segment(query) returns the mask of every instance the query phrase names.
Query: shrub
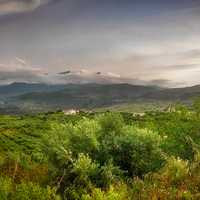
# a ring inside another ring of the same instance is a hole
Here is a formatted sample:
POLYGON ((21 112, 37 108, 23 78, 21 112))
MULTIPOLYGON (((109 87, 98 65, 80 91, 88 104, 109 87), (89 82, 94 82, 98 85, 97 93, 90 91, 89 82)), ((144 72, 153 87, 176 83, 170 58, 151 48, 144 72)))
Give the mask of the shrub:
POLYGON ((124 123, 123 117, 120 114, 116 113, 104 113, 106 114, 101 114, 98 118, 97 116, 97 120, 101 127, 101 131, 100 138, 106 138, 108 136, 113 136, 121 135, 123 129, 124 123))
POLYGON ((12 192, 12 182, 10 178, 4 177, 0 177, 0 199, 3 200, 8 200, 11 192, 12 192))
POLYGON ((119 166, 120 169, 127 173, 128 176, 141 176, 147 173, 155 170, 161 167, 164 160, 160 146, 159 148, 160 142, 160 136, 155 133, 148 131, 144 129, 139 129, 129 126, 125 126, 122 130, 123 134, 113 137, 106 138, 102 143, 100 153, 100 159, 104 159, 104 163, 108 160, 113 160, 113 164, 116 166, 119 166))
POLYGON ((82 200, 132 200, 133 198, 130 194, 126 185, 122 184, 118 184, 120 185, 112 185, 108 190, 104 191, 99 188, 94 188, 91 194, 87 194, 82 196, 82 200))
POLYGON ((48 186, 45 188, 43 188, 36 184, 29 182, 28 183, 24 182, 16 186, 16 189, 14 193, 12 194, 11 199, 20 200, 60 200, 59 196, 56 195, 56 191, 53 187, 53 189, 48 186))
POLYGON ((175 184, 175 185, 179 184, 183 184, 184 181, 189 174, 189 165, 188 161, 181 160, 180 158, 175 159, 174 157, 170 157, 167 161, 167 162, 160 172, 161 173, 163 178, 167 179, 170 183, 171 184, 175 184))
POLYGON ((97 138, 98 133, 100 128, 99 124, 94 120, 85 119, 83 120, 82 120, 77 124, 72 127, 69 127, 68 130, 69 143, 69 147, 73 153, 77 155, 79 153, 85 153, 90 155, 95 154, 98 149, 99 145, 97 138))

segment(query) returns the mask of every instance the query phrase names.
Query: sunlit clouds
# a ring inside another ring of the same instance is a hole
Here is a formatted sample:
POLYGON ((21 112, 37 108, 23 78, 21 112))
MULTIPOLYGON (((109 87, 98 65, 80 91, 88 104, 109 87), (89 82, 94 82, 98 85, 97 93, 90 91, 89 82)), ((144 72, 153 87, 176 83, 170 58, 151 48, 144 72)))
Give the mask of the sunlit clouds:
POLYGON ((0 15, 7 15, 17 13, 33 11, 35 9, 49 2, 49 0, 1 0, 0 3, 0 15))
POLYGON ((3 69, 2 65, 7 66, 7 71, 11 68, 20 68, 16 65, 16 58, 19 58, 17 62, 29 71, 35 68, 39 68, 42 72, 50 74, 56 74, 60 72, 70 70, 79 71, 83 69, 87 70, 93 73, 98 72, 114 75, 119 78, 124 78, 133 79, 135 84, 137 79, 139 84, 150 83, 172 87, 176 87, 199 84, 200 70, 200 28, 199 24, 200 18, 200 5, 197 1, 185 0, 174 0, 164 1, 154 0, 150 1, 144 0, 128 0, 120 1, 109 0, 105 1, 79 0, 56 0, 52 1, 24 0, 0 0, 0 64, 0 74, 3 69), (23 60, 30 64, 23 64, 23 60), (14 64, 9 64, 14 61, 14 64))

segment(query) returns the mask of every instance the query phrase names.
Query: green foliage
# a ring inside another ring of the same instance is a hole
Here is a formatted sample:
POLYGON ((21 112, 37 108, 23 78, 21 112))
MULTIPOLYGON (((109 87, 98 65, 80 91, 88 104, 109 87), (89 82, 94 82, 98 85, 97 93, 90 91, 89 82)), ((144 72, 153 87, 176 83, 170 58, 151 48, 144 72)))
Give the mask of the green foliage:
POLYGON ((99 147, 99 143, 97 139, 100 128, 99 124, 94 120, 84 119, 85 120, 81 120, 79 123, 72 127, 68 127, 68 137, 70 141, 69 144, 70 149, 72 149, 75 154, 77 152, 82 153, 87 153, 91 155, 91 154, 96 152, 97 151, 99 147))
POLYGON ((104 191, 98 188, 93 189, 92 193, 89 195, 90 194, 84 195, 82 196, 82 200, 126 200, 131 200, 130 194, 128 193, 128 189, 126 185, 121 184, 117 186, 111 186, 108 191, 104 191))
POLYGON ((65 115, 61 112, 51 112, 43 114, 20 116, 8 116, 4 115, 0 116, 0 200, 55 200, 59 199, 70 200, 147 200, 175 200, 193 200, 200 199, 200 130, 199 101, 196 100, 191 108, 178 104, 164 112, 149 112, 143 115, 134 115, 130 113, 115 113, 111 112, 99 113, 86 113, 82 112, 73 116, 65 115))
POLYGON ((0 199, 3 200, 60 200, 60 198, 57 194, 56 196, 56 190, 55 188, 51 188, 48 186, 45 188, 42 187, 35 183, 29 182, 23 182, 19 184, 15 184, 10 178, 6 177, 0 177, 0 199))
POLYGON ((12 182, 10 178, 4 177, 2 177, 4 176, 0 177, 0 199, 3 200, 8 200, 11 192, 12 190, 12 182))
POLYGON ((22 183, 16 186, 15 194, 14 192, 12 196, 11 194, 11 199, 20 200, 58 200, 60 199, 59 196, 56 195, 56 190, 49 187, 45 188, 43 188, 36 184, 34 184, 30 182, 31 183, 22 183))
POLYGON ((114 137, 107 137, 102 141, 102 145, 100 151, 100 159, 103 159, 105 162, 112 158, 114 164, 119 167, 130 176, 134 175, 141 176, 160 167, 164 159, 163 160, 162 152, 159 146, 160 136, 150 131, 134 128, 130 126, 124 126, 123 129, 122 134, 114 137))
POLYGON ((166 164, 161 171, 162 176, 164 176, 169 181, 173 184, 182 184, 182 182, 189 174, 189 166, 188 161, 181 160, 180 158, 174 159, 176 158, 172 157, 168 159, 166 164))
POLYGON ((200 113, 200 97, 198 98, 196 98, 193 103, 193 108, 195 112, 199 115, 200 113))
POLYGON ((116 136, 121 134, 124 123, 122 116, 120 114, 112 113, 108 113, 110 112, 103 114, 98 117, 98 119, 97 119, 101 127, 101 135, 102 137, 111 136, 116 136))
POLYGON ((74 165, 73 169, 74 173, 79 174, 81 174, 79 175, 86 178, 88 177, 94 175, 98 167, 98 165, 92 162, 92 161, 88 155, 80 154, 79 155, 78 159, 74 162, 74 165))

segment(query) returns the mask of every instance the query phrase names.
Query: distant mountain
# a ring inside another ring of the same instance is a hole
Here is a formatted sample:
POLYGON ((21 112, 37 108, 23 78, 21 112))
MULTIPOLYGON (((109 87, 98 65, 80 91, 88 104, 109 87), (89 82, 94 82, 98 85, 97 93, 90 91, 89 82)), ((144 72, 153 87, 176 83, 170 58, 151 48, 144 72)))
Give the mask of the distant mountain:
POLYGON ((27 93, 36 92, 50 92, 60 90, 65 88, 65 85, 50 85, 39 83, 28 83, 18 82, 14 82, 14 83, 6 85, 1 85, 0 88, 0 97, 8 97, 20 95, 27 93))
POLYGON ((105 106, 116 104, 133 101, 145 95, 145 94, 153 92, 160 89, 156 87, 138 86, 131 85, 127 84, 111 84, 107 85, 97 84, 88 84, 78 85, 70 84, 66 85, 65 89, 59 91, 51 92, 38 92, 30 93, 22 95, 17 98, 19 101, 26 102, 33 102, 37 104, 41 104, 58 107, 65 108, 69 108, 73 107, 80 108, 89 108, 105 106))
POLYGON ((92 83, 82 84, 50 85, 42 84, 15 83, 8 85, 4 86, 0 86, 0 108, 10 107, 10 109, 14 108, 35 110, 39 109, 41 112, 44 108, 48 110, 57 109, 66 109, 70 108, 85 109, 89 109, 106 107, 113 106, 113 105, 139 103, 151 102, 155 103, 164 102, 174 102, 178 101, 187 102, 191 102, 191 99, 195 97, 200 97, 200 85, 195 86, 191 87, 181 88, 170 88, 172 89, 161 88, 154 86, 146 86, 126 84, 102 84, 92 83))
POLYGON ((196 97, 200 97, 200 85, 196 85, 196 86, 180 88, 176 88, 166 89, 158 91, 154 91, 146 94, 142 97, 145 99, 160 100, 183 101, 189 101, 193 98, 196 97))
POLYGON ((69 108, 73 107, 80 108, 89 108, 106 106, 137 101, 143 101, 141 102, 150 101, 184 101, 182 102, 190 101, 194 97, 200 96, 200 86, 198 86, 183 88, 166 89, 157 87, 149 86, 144 86, 125 84, 110 84, 106 85, 98 84, 85 84, 81 85, 73 84, 65 85, 65 89, 60 90, 51 92, 51 91, 40 92, 36 92, 22 95, 18 97, 18 100, 28 102, 33 102, 37 104, 42 104, 64 108, 66 107, 69 108))

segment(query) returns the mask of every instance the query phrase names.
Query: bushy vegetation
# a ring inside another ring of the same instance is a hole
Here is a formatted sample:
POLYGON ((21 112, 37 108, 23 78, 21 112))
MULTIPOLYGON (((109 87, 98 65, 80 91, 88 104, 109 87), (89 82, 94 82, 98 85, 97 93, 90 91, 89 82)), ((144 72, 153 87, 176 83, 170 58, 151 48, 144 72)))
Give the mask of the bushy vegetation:
POLYGON ((112 112, 96 113, 81 113, 74 115, 66 115, 60 112, 20 116, 12 116, 4 115, 0 116, 0 200, 97 200, 172 200, 176 199, 185 200, 196 200, 200 199, 200 105, 199 101, 195 101, 194 105, 189 108, 182 105, 176 105, 164 112, 150 112, 143 115, 136 115, 128 113, 116 113, 112 112))

